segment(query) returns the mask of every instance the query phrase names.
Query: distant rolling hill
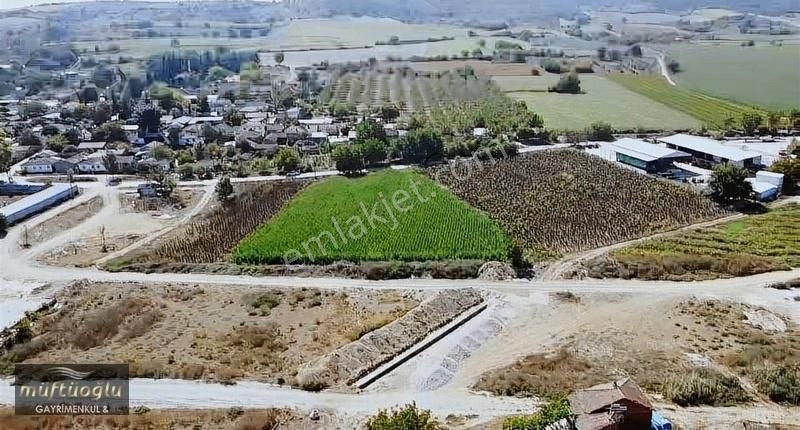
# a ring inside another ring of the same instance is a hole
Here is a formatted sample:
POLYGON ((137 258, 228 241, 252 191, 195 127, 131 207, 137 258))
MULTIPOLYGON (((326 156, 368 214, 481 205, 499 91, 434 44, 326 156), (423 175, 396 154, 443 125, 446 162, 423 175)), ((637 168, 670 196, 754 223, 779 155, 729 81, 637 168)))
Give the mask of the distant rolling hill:
POLYGON ((468 21, 515 21, 556 16, 569 16, 581 7, 611 7, 626 10, 634 4, 638 10, 647 9, 683 12, 698 8, 727 8, 740 11, 772 14, 800 9, 800 0, 646 0, 640 1, 620 0, 433 0, 289 0, 294 7, 310 15, 316 15, 320 13, 337 14, 354 14, 389 17, 407 20, 426 20, 438 18, 447 18, 468 21))

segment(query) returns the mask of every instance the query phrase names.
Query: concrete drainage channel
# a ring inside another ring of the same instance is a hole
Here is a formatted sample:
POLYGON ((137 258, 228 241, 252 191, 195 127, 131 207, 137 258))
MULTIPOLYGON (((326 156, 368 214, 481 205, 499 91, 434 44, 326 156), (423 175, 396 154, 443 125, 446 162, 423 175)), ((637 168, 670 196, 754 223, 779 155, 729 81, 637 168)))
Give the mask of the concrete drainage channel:
POLYGON ((464 312, 449 323, 430 334, 425 338, 405 351, 397 355, 391 360, 377 368, 357 381, 354 385, 359 389, 365 389, 400 366, 418 355, 468 322, 487 309, 488 304, 485 300, 464 312))

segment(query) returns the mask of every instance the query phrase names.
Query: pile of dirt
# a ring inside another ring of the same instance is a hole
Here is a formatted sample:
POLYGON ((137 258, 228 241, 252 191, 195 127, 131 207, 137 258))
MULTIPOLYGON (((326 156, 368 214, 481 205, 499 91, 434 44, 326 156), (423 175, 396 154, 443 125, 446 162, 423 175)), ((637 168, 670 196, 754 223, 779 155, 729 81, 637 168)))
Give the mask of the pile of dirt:
POLYGON ((410 311, 399 319, 381 328, 371 332, 357 340, 302 366, 297 375, 298 384, 305 389, 316 390, 339 384, 350 384, 419 342, 432 332, 448 323, 462 313, 483 301, 481 294, 472 288, 453 291, 444 291, 410 311))
POLYGON ((508 280, 515 279, 517 275, 512 266, 506 263, 491 261, 493 262, 488 262, 481 266, 478 272, 478 279, 495 281, 500 280, 508 280))

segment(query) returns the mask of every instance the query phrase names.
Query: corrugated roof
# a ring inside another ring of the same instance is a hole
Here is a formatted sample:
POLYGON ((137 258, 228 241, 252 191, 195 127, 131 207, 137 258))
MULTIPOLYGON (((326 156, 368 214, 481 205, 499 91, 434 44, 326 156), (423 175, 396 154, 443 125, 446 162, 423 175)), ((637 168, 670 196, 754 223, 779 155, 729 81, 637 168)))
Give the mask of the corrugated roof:
POLYGON ((715 140, 703 137, 682 134, 678 134, 668 137, 660 138, 659 141, 694 151, 712 155, 718 157, 733 161, 742 161, 760 157, 760 154, 739 149, 723 145, 715 140))
POLYGON ((49 199, 71 188, 73 186, 69 184, 54 184, 49 187, 39 192, 12 203, 4 207, 0 208, 0 212, 7 217, 11 217, 14 214, 42 201, 49 199))
POLYGON ((671 149, 658 145, 649 143, 639 139, 624 138, 611 143, 617 151, 644 161, 654 161, 658 159, 687 157, 691 155, 681 151, 671 149))
POLYGON ((78 145, 78 149, 102 149, 108 144, 105 142, 82 142, 78 145))

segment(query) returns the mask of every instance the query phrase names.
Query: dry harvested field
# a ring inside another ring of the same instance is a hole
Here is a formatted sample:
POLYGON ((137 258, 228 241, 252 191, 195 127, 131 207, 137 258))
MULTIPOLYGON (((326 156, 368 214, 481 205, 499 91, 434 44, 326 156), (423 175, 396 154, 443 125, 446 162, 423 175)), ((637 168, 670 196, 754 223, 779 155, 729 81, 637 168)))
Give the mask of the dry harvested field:
POLYGON ((533 153, 476 166, 472 163, 464 163, 430 169, 428 174, 473 206, 487 213, 505 229, 526 260, 533 262, 565 254, 593 249, 725 215, 725 211, 699 194, 687 188, 632 172, 596 157, 573 150, 558 150, 533 153))
MULTIPOLYGON (((75 212, 80 206, 61 215, 58 217, 69 215, 74 222, 72 226, 82 229, 79 234, 67 233, 72 236, 68 242, 60 244, 39 257, 39 259, 49 265, 72 267, 86 267, 94 265, 96 261, 108 255, 108 253, 123 249, 148 235, 164 228, 176 225, 181 217, 199 203, 203 193, 196 190, 176 190, 170 200, 152 199, 146 201, 129 195, 121 194, 118 201, 113 202, 113 213, 91 225, 81 225, 89 216, 83 216, 84 208, 79 212, 75 212), (80 218, 69 214, 79 214, 80 218)), ((49 222, 40 227, 50 230, 49 222)), ((63 228, 56 233, 67 231, 69 229, 63 228)))
POLYGON ((276 214, 283 204, 306 184, 300 182, 249 185, 237 187, 238 197, 228 204, 214 204, 195 217, 187 224, 179 227, 162 237, 126 255, 111 261, 106 267, 111 270, 118 270, 125 267, 147 265, 151 267, 175 263, 211 263, 224 261, 231 249, 244 237, 276 214))
MULTIPOLYGON (((474 388, 496 394, 541 397, 567 393, 573 390, 625 377, 633 377, 648 393, 663 396, 666 401, 683 406, 696 405, 716 406, 774 402, 789 405, 800 405, 800 370, 797 365, 800 354, 800 330, 783 317, 764 309, 736 303, 697 299, 660 299, 647 302, 635 297, 606 297, 595 296, 567 299, 539 322, 555 322, 559 314, 569 314, 570 322, 561 325, 555 336, 537 347, 541 352, 520 359, 511 365, 490 371, 479 378, 474 388)), ((514 341, 500 338, 498 342, 514 341)))
POLYGON ((483 302, 481 293, 473 289, 441 292, 431 299, 424 302, 399 319, 373 331, 354 341, 303 366, 298 373, 298 380, 303 387, 319 389, 337 384, 352 384, 376 368, 424 339, 428 334, 445 325, 461 314, 483 302))
POLYGON ((258 289, 243 287, 203 287, 186 285, 98 284, 79 282, 68 287, 55 297, 63 305, 53 313, 36 318, 31 339, 14 346, 2 359, 6 365, 17 362, 125 362, 130 364, 132 375, 139 377, 198 379, 228 382, 241 378, 292 385, 299 366, 390 322, 420 303, 415 294, 390 291, 350 290, 346 293, 326 291, 311 288, 302 290, 258 289))

